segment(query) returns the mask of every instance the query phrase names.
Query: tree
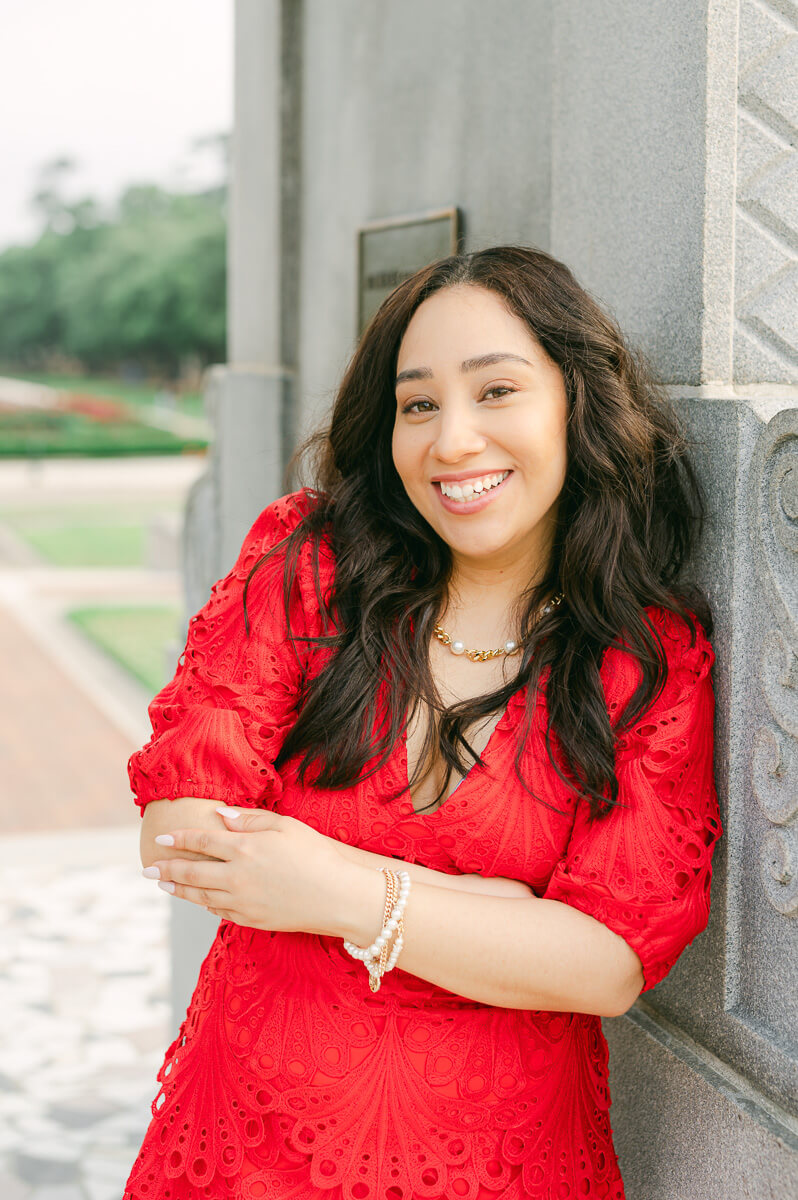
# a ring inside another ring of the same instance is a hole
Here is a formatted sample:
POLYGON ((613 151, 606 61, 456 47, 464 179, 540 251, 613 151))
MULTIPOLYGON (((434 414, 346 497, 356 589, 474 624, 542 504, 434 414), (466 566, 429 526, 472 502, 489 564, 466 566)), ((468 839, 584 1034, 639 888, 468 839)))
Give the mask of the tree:
MULTIPOLYGON (((107 216, 90 196, 69 202, 63 196, 63 182, 77 167, 73 160, 63 155, 42 166, 31 202, 42 218, 43 231, 34 245, 13 247, 0 254, 0 358, 16 366, 39 365, 54 353, 79 358, 90 370, 113 369, 120 361, 135 359, 151 371, 176 375, 182 357, 195 354, 204 364, 224 359, 226 336, 226 189, 223 184, 199 194, 172 193, 152 183, 137 183, 126 187, 107 216)), ((228 134, 215 134, 194 141, 193 148, 216 147, 223 159, 228 154, 228 134)))

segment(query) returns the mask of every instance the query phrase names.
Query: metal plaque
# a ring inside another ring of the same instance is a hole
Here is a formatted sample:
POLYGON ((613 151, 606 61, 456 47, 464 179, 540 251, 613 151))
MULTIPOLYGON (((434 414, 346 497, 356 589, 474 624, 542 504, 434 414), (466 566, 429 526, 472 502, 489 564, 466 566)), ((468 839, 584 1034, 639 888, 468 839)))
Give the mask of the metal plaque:
POLYGON ((359 337, 386 296, 403 280, 431 262, 458 252, 460 245, 460 214, 456 206, 418 214, 375 221, 360 227, 357 232, 358 278, 358 335, 359 337))

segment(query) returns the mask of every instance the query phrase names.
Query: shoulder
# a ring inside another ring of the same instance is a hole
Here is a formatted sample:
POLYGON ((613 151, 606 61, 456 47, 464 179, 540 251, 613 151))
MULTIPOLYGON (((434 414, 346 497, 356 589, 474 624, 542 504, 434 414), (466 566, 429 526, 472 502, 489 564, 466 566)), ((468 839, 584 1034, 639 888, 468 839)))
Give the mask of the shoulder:
MULTIPOLYGON (((714 649, 699 619, 691 612, 693 627, 675 612, 657 605, 649 605, 644 610, 645 618, 653 634, 662 647, 667 665, 667 675, 655 703, 664 707, 675 703, 708 677, 715 659, 714 649)), ((642 679, 642 669, 637 658, 621 639, 621 645, 609 647, 604 653, 600 673, 612 722, 620 715, 642 679)))
POLYGON ((292 623, 310 633, 322 633, 325 622, 322 614, 327 608, 335 577, 335 559, 329 525, 323 522, 308 523, 307 534, 288 542, 305 519, 321 507, 324 497, 310 488, 303 487, 278 498, 261 511, 244 539, 234 571, 255 611, 275 616, 282 603, 283 587, 288 586, 292 623))
POLYGON ((279 497, 264 508, 256 518, 245 537, 242 549, 261 550, 265 551, 291 534, 305 517, 315 506, 315 496, 309 489, 303 488, 279 497))
POLYGON ((304 487, 278 498, 265 507, 256 518, 244 538, 235 567, 236 574, 249 570, 265 554, 275 551, 271 558, 276 561, 284 561, 285 555, 277 552, 304 519, 318 506, 319 496, 310 489, 304 487))

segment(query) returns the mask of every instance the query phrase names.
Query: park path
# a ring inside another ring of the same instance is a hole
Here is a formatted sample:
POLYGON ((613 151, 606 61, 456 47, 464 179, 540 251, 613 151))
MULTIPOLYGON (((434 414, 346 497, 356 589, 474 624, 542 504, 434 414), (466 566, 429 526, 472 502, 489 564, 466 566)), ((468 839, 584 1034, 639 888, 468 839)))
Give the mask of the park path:
MULTIPOLYGON (((64 621, 64 609, 91 599, 180 599, 180 582, 176 570, 55 568, 43 562, 3 524, 0 514, 0 652, 5 686, 0 690, 0 972, 0 1192, 1 1200, 118 1200, 146 1127, 157 1086, 155 1075, 171 1036, 169 996, 169 898, 141 876, 137 852, 139 818, 127 783, 126 758, 150 736, 146 708, 150 695, 64 621)), ((126 501, 137 495, 182 497, 204 463, 164 459, 0 463, 0 507, 126 501)))

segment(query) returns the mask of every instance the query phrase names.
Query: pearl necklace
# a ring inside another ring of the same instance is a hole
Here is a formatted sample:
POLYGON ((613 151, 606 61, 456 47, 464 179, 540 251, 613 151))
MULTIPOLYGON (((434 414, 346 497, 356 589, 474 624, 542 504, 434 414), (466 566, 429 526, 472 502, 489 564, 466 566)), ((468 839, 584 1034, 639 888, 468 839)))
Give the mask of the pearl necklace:
MULTIPOLYGON (((524 645, 509 639, 502 647, 492 650, 467 649, 462 641, 453 639, 444 631, 440 625, 436 624, 433 630, 434 636, 444 645, 449 647, 452 653, 458 656, 464 655, 472 661, 484 662, 501 655, 510 656, 520 653, 524 645)), ((559 593, 541 609, 541 616, 548 614, 564 600, 563 593, 559 593)))

